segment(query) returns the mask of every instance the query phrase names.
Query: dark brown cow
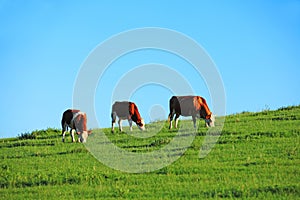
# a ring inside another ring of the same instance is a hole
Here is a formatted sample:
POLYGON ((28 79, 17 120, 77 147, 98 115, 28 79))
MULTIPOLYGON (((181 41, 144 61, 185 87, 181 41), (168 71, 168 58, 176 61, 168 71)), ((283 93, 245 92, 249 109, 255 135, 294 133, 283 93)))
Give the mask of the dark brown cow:
POLYGON ((111 117, 112 119, 112 132, 114 132, 114 127, 116 120, 117 116, 119 119, 118 123, 119 125, 119 130, 123 132, 122 128, 121 121, 127 119, 129 123, 130 127, 130 131, 132 131, 132 121, 134 121, 136 123, 140 130, 145 130, 145 125, 144 121, 141 117, 137 107, 135 103, 126 101, 120 102, 118 102, 118 101, 113 104, 112 109, 111 117))
POLYGON ((74 133, 73 131, 75 130, 78 135, 78 141, 83 143, 86 142, 88 135, 91 134, 91 131, 88 131, 87 128, 87 118, 85 113, 80 111, 80 110, 71 109, 67 109, 63 114, 61 122, 62 128, 62 139, 63 143, 65 139, 65 134, 68 130, 68 127, 70 127, 70 134, 72 138, 72 141, 75 142, 74 133))
POLYGON ((213 127, 214 125, 214 117, 208 107, 205 99, 199 96, 174 96, 170 99, 169 103, 170 111, 168 118, 170 123, 169 129, 173 128, 172 127, 172 121, 175 114, 176 114, 175 119, 175 128, 177 128, 178 124, 178 120, 180 115, 185 116, 192 116, 194 126, 196 129, 196 117, 200 118, 205 119, 206 125, 207 126, 213 127))

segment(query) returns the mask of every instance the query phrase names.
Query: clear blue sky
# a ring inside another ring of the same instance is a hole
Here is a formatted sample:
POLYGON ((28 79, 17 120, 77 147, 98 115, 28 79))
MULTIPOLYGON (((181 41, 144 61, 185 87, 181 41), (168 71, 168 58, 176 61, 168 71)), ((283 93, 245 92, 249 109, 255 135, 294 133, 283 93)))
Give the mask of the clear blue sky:
MULTIPOLYGON (((60 128, 61 113, 66 109, 72 107, 73 87, 78 73, 82 64, 89 54, 97 45, 113 35, 132 29, 147 27, 160 27, 174 30, 182 33, 192 38, 204 48, 214 61, 222 77, 226 93, 226 110, 227 114, 245 111, 259 111, 265 108, 275 109, 286 105, 298 105, 300 101, 300 61, 299 57, 300 47, 300 0, 264 1, 49 1, 18 1, 0 0, 0 83, 1 98, 0 137, 13 137, 25 132, 50 127, 60 128)), ((132 100, 139 101, 141 112, 149 123, 149 110, 154 105, 162 105, 166 110, 163 114, 157 114, 157 118, 167 117, 167 103, 171 94, 158 86, 153 85, 143 88, 151 98, 142 102, 142 91, 132 96, 132 100), (153 98, 156 94, 160 98, 153 98)), ((128 69, 139 64, 152 62, 159 63, 161 58, 162 63, 166 63, 180 71, 180 67, 175 64, 174 60, 168 60, 169 56, 158 52, 145 51, 140 53, 138 61, 130 60, 130 54, 122 63, 133 63, 128 69)), ((195 85, 199 81, 199 87, 195 87, 195 92, 199 95, 209 98, 203 80, 197 80, 187 70, 183 70, 184 76, 195 85)), ((103 126, 110 126, 109 108, 104 112, 96 113, 103 126)), ((103 79, 104 84, 110 85, 110 79, 119 79, 122 74, 118 71, 111 71, 111 78, 103 79)), ((103 95, 110 92, 105 89, 96 93, 103 95)), ((184 64, 181 60, 177 60, 179 64, 184 64)), ((156 115, 154 110, 150 115, 156 115)), ((119 63, 121 69, 122 59, 119 63)), ((100 105, 96 105, 97 111, 100 105)), ((113 64, 118 65, 118 61, 113 64)))

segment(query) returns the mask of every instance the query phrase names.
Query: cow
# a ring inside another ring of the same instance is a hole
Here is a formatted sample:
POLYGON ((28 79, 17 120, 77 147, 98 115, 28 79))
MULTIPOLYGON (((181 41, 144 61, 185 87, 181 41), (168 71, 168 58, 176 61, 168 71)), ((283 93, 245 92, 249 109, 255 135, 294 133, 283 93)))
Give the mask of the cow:
POLYGON ((75 130, 78 135, 78 141, 83 143, 87 141, 87 138, 91 133, 90 129, 88 132, 87 127, 87 120, 86 113, 79 111, 81 110, 72 109, 68 109, 63 113, 61 122, 62 128, 62 140, 64 143, 65 139, 65 134, 68 130, 68 126, 70 129, 70 134, 72 138, 72 141, 75 142, 74 133, 75 130))
POLYGON ((127 119, 129 123, 130 129, 131 132, 132 130, 132 121, 135 122, 139 129, 143 131, 144 129, 145 131, 145 125, 144 121, 141 117, 137 107, 135 103, 127 101, 124 101, 120 102, 118 101, 113 104, 112 109, 111 117, 112 119, 112 128, 111 132, 114 133, 114 127, 116 120, 117 116, 119 119, 118 121, 119 129, 122 133, 123 130, 122 129, 121 121, 127 119))
POLYGON ((168 129, 172 129, 172 121, 175 114, 176 114, 175 119, 175 128, 177 128, 178 124, 178 120, 180 115, 185 116, 192 116, 193 124, 194 124, 194 128, 196 128, 196 117, 204 119, 207 127, 213 127, 214 125, 214 121, 215 121, 214 117, 209 109, 205 99, 203 97, 197 96, 172 96, 169 102, 170 114, 169 112, 168 119, 170 124, 168 129))

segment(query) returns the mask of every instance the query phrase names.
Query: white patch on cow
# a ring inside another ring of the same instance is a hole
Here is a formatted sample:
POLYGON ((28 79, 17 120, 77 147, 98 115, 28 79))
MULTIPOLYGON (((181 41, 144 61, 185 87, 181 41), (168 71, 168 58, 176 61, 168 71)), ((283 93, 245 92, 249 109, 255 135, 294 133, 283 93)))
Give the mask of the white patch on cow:
POLYGON ((72 142, 75 142, 75 139, 74 134, 75 130, 71 128, 70 133, 72 138, 72 142))
POLYGON ((211 125, 209 126, 214 127, 215 125, 215 115, 212 114, 211 117, 211 125))
POLYGON ((145 130, 145 123, 143 117, 141 120, 142 126, 138 126, 139 129, 143 131, 145 130))
POLYGON ((172 121, 170 121, 169 129, 172 129, 172 121))
POLYGON ((82 143, 85 143, 87 141, 88 133, 87 131, 83 131, 80 135, 79 133, 78 141, 82 143))
POLYGON ((178 124, 179 118, 176 118, 175 121, 175 128, 177 129, 178 128, 178 124))
MULTIPOLYGON (((66 141, 65 140, 65 135, 67 131, 66 129, 63 133, 62 138, 62 142, 66 141)), ((66 124, 66 123, 65 122, 65 124, 66 124)), ((66 127, 66 126, 65 125, 65 127, 66 127)))
POLYGON ((77 117, 77 116, 81 115, 85 115, 84 114, 83 112, 78 112, 74 114, 72 119, 70 123, 70 127, 72 128, 76 127, 74 125, 74 122, 77 117))
POLYGON ((215 126, 214 122, 215 124, 215 116, 212 114, 210 119, 205 119, 206 125, 208 127, 214 127, 215 126))
MULTIPOLYGON (((78 112, 74 114, 72 119, 70 123, 70 128, 72 129, 76 128, 74 125, 74 123, 76 119, 79 115, 83 115, 86 113, 82 112, 78 112)), ((76 131, 78 132, 77 128, 76 131)))

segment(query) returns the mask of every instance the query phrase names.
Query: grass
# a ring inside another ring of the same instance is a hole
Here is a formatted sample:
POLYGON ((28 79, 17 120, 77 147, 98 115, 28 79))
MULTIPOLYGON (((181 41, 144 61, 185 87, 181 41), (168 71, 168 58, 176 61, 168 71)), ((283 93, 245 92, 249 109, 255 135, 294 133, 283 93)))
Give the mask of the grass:
MULTIPOLYGON (((0 139, 0 199, 156 199, 237 199, 300 199, 300 158, 299 154, 300 138, 300 106, 291 106, 272 111, 268 110, 255 113, 247 112, 226 116, 226 121, 221 135, 217 143, 209 154, 203 159, 199 159, 199 151, 207 131, 203 121, 198 121, 199 127, 197 131, 193 130, 191 121, 180 121, 180 126, 186 135, 182 135, 182 139, 189 134, 196 134, 195 138, 191 145, 177 161, 163 168, 148 173, 128 173, 112 169, 98 161, 87 149, 82 143, 71 143, 71 138, 67 136, 66 143, 61 142, 60 131, 53 129, 39 130, 19 135, 18 138, 0 139)), ((118 132, 111 134, 110 129, 94 130, 93 136, 89 138, 88 142, 96 141, 96 137, 104 132, 113 144, 129 152, 138 153, 144 153, 153 152, 162 148, 169 144, 178 132, 174 130, 169 131, 166 122, 156 122, 148 125, 148 131, 144 133, 139 132, 136 127, 130 134, 125 126, 125 133, 118 132), (152 137, 147 137, 148 133, 152 137)), ((113 156, 106 152, 102 152, 107 156, 113 156)), ((150 164, 145 162, 145 167, 150 164)))

